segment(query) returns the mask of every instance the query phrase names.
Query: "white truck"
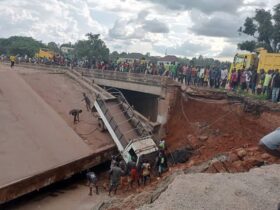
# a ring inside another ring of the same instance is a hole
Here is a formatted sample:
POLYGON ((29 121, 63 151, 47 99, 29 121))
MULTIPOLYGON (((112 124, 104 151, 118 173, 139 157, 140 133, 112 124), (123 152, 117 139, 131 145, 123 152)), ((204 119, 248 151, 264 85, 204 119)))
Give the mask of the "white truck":
POLYGON ((99 124, 102 130, 107 129, 116 145, 121 155, 126 163, 127 163, 131 160, 135 161, 137 165, 143 160, 145 159, 153 161, 158 153, 158 148, 151 135, 147 130, 143 124, 137 117, 134 113, 132 107, 128 103, 124 97, 120 92, 116 92, 112 94, 116 97, 112 99, 103 100, 101 96, 97 95, 96 99, 94 103, 95 108, 98 113, 100 117, 99 124))

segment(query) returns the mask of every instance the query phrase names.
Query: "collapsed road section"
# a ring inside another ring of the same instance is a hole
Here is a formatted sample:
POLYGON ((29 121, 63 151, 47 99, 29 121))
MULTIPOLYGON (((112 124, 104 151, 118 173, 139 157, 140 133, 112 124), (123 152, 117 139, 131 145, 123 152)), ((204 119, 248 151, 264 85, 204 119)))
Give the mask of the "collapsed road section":
POLYGON ((4 203, 20 196, 69 177, 76 173, 98 164, 112 156, 115 149, 114 145, 107 145, 94 150, 85 143, 45 101, 15 72, 1 68, 0 75, 0 113, 1 119, 0 134, 0 164, 1 168, 0 181, 0 203, 4 203))
MULTIPOLYGON (((118 98, 96 85, 91 81, 81 77, 78 72, 72 71, 65 72, 59 71, 39 71, 34 69, 18 68, 16 72, 11 72, 8 68, 1 66, 0 90, 1 124, 1 138, 0 165, 3 172, 0 176, 0 203, 4 203, 20 196, 67 178, 75 174, 102 163, 110 159, 112 154, 116 152, 116 147, 108 132, 101 132, 98 128, 98 118, 90 112, 84 111, 81 116, 81 121, 77 124, 73 124, 72 117, 69 116, 69 110, 75 108, 84 109, 84 104, 81 100, 82 94, 84 92, 91 96, 91 100, 95 100, 97 95, 109 103, 118 103, 118 98), (19 169, 20 173, 16 173, 19 169)), ((132 144, 129 140, 147 136, 154 128, 156 123, 151 123, 143 116, 130 107, 128 103, 122 103, 122 107, 116 108, 110 107, 110 110, 113 114, 120 109, 128 109, 125 115, 114 116, 116 120, 119 124, 120 117, 129 118, 127 126, 131 126, 128 133, 126 134, 127 140, 126 146, 138 146, 134 149, 137 154, 146 154, 148 150, 138 152, 136 148, 142 148, 142 144, 132 144), (144 132, 141 134, 139 133, 141 125, 144 132)), ((124 124, 119 126, 123 132, 124 124)))
MULTIPOLYGON (((0 107, 1 123, 0 129, 1 133, 0 139, 1 145, 1 152, 0 199, 1 203, 11 199, 39 187, 35 180, 33 182, 34 185, 24 189, 21 184, 31 177, 40 174, 58 167, 69 162, 83 158, 90 155, 91 151, 85 144, 80 141, 78 136, 69 128, 64 124, 63 120, 60 119, 55 112, 50 109, 15 72, 1 71, 0 81, 1 99, 0 107)), ((47 179, 43 185, 54 180, 47 179)))

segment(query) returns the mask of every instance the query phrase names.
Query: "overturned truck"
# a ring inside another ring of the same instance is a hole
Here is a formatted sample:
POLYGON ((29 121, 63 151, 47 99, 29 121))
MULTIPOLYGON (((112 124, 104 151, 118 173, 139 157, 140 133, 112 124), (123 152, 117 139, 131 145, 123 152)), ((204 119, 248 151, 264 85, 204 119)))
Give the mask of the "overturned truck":
POLYGON ((127 163, 131 160, 135 161, 137 165, 143 161, 144 159, 152 161, 154 160, 158 152, 158 147, 153 139, 151 130, 149 129, 149 125, 144 124, 138 117, 121 92, 116 91, 110 93, 115 96, 115 98, 109 99, 104 100, 100 95, 97 95, 94 104, 96 110, 100 116, 99 121, 99 126, 102 131, 107 130, 110 134, 120 153, 125 162, 127 163))

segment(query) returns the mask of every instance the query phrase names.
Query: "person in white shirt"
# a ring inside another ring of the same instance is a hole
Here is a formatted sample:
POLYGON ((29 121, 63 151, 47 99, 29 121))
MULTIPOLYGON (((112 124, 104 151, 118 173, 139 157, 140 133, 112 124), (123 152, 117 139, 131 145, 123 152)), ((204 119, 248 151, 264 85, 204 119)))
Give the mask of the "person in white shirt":
POLYGON ((199 80, 200 86, 203 86, 204 81, 204 77, 205 69, 203 68, 201 68, 199 72, 199 80))
POLYGON ((227 86, 226 85, 228 74, 228 69, 224 68, 226 69, 222 69, 221 72, 221 86, 223 87, 227 86))

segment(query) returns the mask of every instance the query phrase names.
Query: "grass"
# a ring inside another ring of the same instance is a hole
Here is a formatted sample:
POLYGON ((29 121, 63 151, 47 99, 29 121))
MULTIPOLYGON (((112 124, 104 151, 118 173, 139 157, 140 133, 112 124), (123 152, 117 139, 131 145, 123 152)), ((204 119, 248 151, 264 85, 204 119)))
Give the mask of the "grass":
MULTIPOLYGON (((267 95, 265 94, 266 95, 261 94, 259 95, 250 93, 245 91, 241 91, 241 89, 238 89, 235 93, 240 96, 244 97, 248 97, 254 99, 264 101, 268 101, 267 99, 267 95)), ((230 92, 229 93, 230 95, 230 92)))

